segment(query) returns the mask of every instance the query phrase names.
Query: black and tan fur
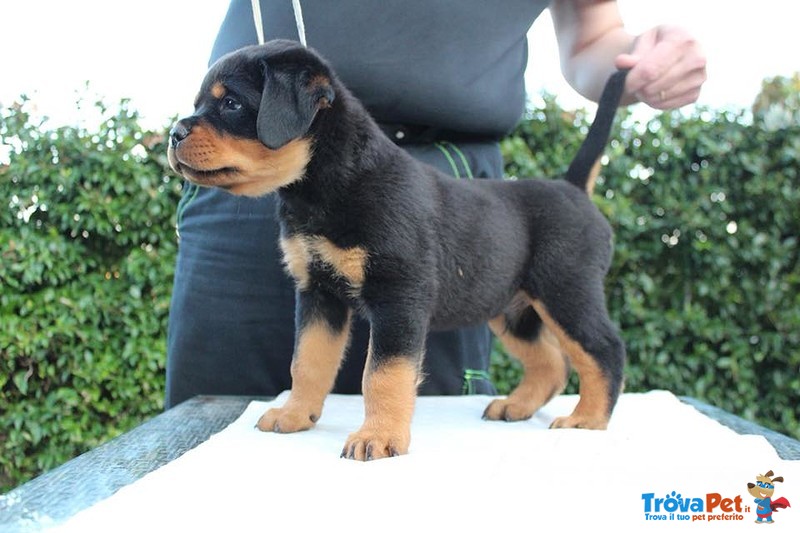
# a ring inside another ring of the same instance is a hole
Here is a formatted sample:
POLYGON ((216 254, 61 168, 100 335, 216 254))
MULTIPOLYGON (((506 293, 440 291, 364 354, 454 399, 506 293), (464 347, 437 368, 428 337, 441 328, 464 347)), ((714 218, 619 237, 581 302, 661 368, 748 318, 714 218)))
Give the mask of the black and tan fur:
POLYGON ((265 412, 257 426, 264 431, 291 432, 311 428, 319 418, 346 349, 354 312, 370 321, 371 338, 363 382, 365 422, 345 443, 343 456, 361 460, 407 453, 410 441, 410 426, 427 332, 489 321, 492 330, 524 365, 525 377, 509 398, 496 400, 485 409, 485 419, 524 420, 565 387, 570 365, 580 377, 580 401, 571 415, 555 420, 552 427, 605 429, 622 386, 625 348, 606 311, 603 283, 612 257, 612 230, 586 193, 594 179, 592 169, 604 149, 624 82, 624 73, 612 77, 589 135, 563 180, 458 181, 414 160, 385 136, 365 110, 317 54, 290 41, 275 41, 230 53, 212 66, 200 90, 193 115, 178 122, 171 133, 169 160, 174 170, 199 185, 220 187, 234 194, 256 196, 276 192, 279 198, 280 240, 287 272, 296 280, 298 305, 292 391, 285 406, 265 412))

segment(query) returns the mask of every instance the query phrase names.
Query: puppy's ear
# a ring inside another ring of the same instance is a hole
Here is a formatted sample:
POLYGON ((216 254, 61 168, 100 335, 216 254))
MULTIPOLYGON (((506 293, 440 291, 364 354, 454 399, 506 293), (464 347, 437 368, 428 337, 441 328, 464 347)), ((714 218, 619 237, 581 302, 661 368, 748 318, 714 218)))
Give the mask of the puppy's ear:
POLYGON ((257 120, 257 132, 259 140, 270 149, 278 149, 292 140, 303 136, 308 130, 319 109, 330 106, 334 99, 334 92, 329 78, 321 74, 312 75, 305 69, 298 67, 271 68, 265 65, 264 84, 257 120))

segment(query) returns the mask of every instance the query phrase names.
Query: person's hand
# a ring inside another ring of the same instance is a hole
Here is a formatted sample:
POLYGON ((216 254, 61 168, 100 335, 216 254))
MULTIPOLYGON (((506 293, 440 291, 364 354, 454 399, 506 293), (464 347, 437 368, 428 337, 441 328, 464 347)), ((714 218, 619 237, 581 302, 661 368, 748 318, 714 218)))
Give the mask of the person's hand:
POLYGON ((626 83, 626 91, 640 101, 656 109, 674 109, 694 102, 698 99, 702 85, 707 79, 705 55, 696 39, 681 27, 662 25, 647 31, 638 36, 630 53, 621 54, 615 58, 616 68, 630 68, 626 83))

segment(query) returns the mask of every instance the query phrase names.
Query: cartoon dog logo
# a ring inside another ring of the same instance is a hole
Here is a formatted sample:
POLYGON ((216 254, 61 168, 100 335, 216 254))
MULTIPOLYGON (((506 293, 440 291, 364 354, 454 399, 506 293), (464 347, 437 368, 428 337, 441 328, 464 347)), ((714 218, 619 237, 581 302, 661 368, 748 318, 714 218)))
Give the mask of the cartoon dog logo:
POLYGON ((755 497, 757 519, 756 524, 769 523, 774 523, 772 514, 780 509, 791 507, 789 502, 784 496, 773 501, 772 498, 774 491, 775 483, 784 481, 782 476, 773 477, 773 471, 771 470, 765 474, 756 476, 756 483, 747 483, 748 493, 755 497))

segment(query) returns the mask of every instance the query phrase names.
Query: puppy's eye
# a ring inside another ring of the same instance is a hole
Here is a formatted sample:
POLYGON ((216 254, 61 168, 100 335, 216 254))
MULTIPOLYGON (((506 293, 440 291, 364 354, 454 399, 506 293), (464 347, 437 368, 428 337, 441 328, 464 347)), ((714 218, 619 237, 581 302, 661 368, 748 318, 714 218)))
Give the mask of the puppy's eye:
POLYGON ((242 105, 239 101, 232 97, 226 96, 222 101, 222 106, 224 110, 237 111, 241 109, 242 105))

